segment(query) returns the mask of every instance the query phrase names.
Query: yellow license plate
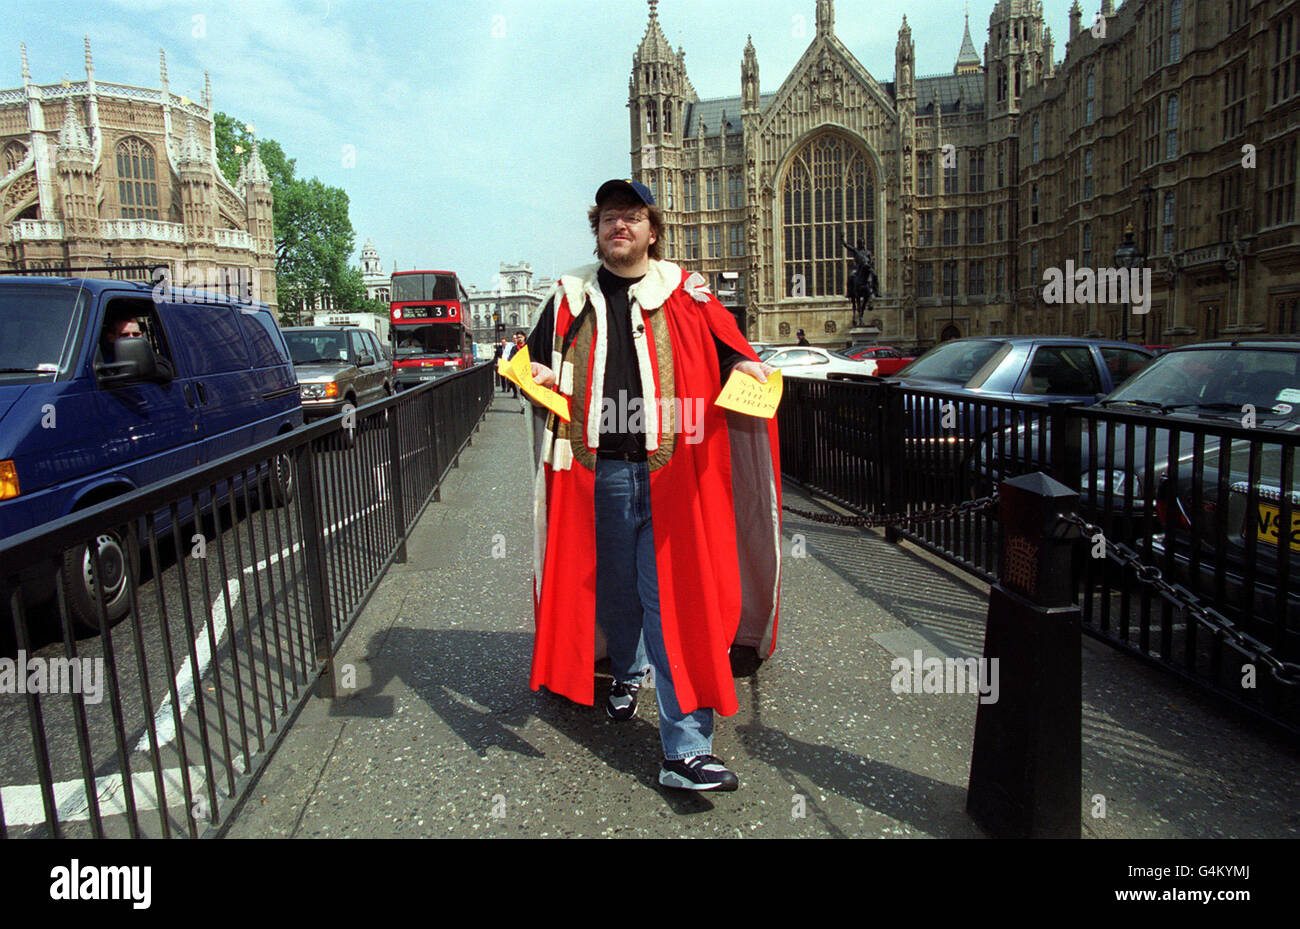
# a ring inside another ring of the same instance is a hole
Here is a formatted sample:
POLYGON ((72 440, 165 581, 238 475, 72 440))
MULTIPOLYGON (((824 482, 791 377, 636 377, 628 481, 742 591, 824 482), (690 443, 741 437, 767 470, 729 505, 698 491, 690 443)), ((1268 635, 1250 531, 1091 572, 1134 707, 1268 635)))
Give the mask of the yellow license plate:
MULTIPOLYGON (((1281 520, 1281 508, 1265 504, 1257 503, 1256 538, 1277 546, 1281 520)), ((1300 551, 1300 507, 1294 507, 1292 513, 1289 536, 1291 550, 1300 551)))

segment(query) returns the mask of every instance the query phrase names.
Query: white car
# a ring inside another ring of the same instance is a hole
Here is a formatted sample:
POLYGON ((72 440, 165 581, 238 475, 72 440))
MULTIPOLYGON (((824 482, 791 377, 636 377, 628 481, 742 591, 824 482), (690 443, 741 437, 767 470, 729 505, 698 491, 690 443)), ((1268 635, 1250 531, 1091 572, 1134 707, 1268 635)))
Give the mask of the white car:
POLYGON ((767 364, 780 369, 783 375, 827 380, 829 376, 855 375, 860 377, 876 375, 877 366, 874 360, 856 360, 838 352, 812 346, 773 346, 759 351, 759 359, 767 364))

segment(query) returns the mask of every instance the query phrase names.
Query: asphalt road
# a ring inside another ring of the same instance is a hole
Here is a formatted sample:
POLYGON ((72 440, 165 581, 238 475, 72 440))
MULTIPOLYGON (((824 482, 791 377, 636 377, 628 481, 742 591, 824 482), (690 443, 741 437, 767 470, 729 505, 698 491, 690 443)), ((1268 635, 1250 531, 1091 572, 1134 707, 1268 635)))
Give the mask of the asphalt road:
MULTIPOLYGON (((180 559, 172 535, 157 542, 158 570, 146 545, 134 610, 104 637, 95 635, 73 640, 73 652, 67 653, 53 605, 30 612, 31 658, 49 661, 70 654, 97 667, 98 702, 86 678, 80 705, 68 694, 41 695, 38 726, 48 750, 56 805, 68 835, 92 835, 85 779, 94 776, 106 834, 126 834, 126 767, 145 834, 162 834, 155 771, 161 771, 170 829, 187 830, 187 806, 201 831, 213 807, 221 808, 253 755, 266 749, 275 730, 298 697, 314 664, 303 545, 295 507, 260 506, 253 495, 221 508, 220 531, 212 516, 179 532, 180 559), (85 726, 84 746, 77 734, 85 726)), ((335 627, 360 603, 393 541, 382 435, 364 438, 355 449, 334 448, 317 457, 328 600, 335 627)), ((10 835, 47 835, 30 701, 23 694, 0 693, 0 797, 10 835)), ((0 657, 14 657, 17 649, 11 635, 0 657)))

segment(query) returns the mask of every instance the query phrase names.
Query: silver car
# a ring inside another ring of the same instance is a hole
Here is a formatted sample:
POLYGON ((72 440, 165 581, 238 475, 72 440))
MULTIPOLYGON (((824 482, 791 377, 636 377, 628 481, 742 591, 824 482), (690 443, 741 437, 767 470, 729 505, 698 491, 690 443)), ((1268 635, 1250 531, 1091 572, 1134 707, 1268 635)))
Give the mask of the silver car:
POLYGON ((393 363, 373 333, 360 327, 332 326, 328 327, 290 327, 282 330, 290 351, 300 386, 303 412, 307 419, 335 416, 349 406, 358 407, 390 395, 393 391, 393 363))

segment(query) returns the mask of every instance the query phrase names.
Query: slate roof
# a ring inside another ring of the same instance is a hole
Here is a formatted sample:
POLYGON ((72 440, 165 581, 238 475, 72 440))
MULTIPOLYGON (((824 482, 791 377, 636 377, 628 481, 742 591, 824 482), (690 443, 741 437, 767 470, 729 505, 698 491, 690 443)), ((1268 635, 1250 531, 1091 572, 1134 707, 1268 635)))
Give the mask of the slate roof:
POLYGON ((936 96, 942 113, 956 113, 963 109, 984 109, 985 76, 983 72, 958 75, 948 74, 916 78, 916 102, 918 115, 929 115, 934 112, 933 106, 936 96))
MULTIPOLYGON (((980 110, 984 109, 985 74, 981 71, 962 75, 946 74, 917 77, 916 84, 917 115, 932 115, 936 95, 942 114, 955 114, 965 110, 980 110)), ((706 137, 717 137, 722 130, 722 120, 725 113, 728 134, 741 134, 742 97, 737 96, 687 103, 684 138, 697 138, 701 136, 700 127, 703 123, 706 137)), ((891 81, 880 84, 891 100, 896 99, 896 82, 891 81)), ((764 109, 778 95, 774 92, 760 95, 760 110, 764 109)))
MULTIPOLYGON (((727 134, 741 134, 742 97, 738 96, 701 101, 687 104, 685 123, 684 138, 696 138, 701 136, 700 125, 705 127, 704 136, 717 137, 722 130, 723 115, 728 123, 727 134)), ((760 94, 760 110, 765 109, 769 102, 776 97, 776 93, 760 94)))

